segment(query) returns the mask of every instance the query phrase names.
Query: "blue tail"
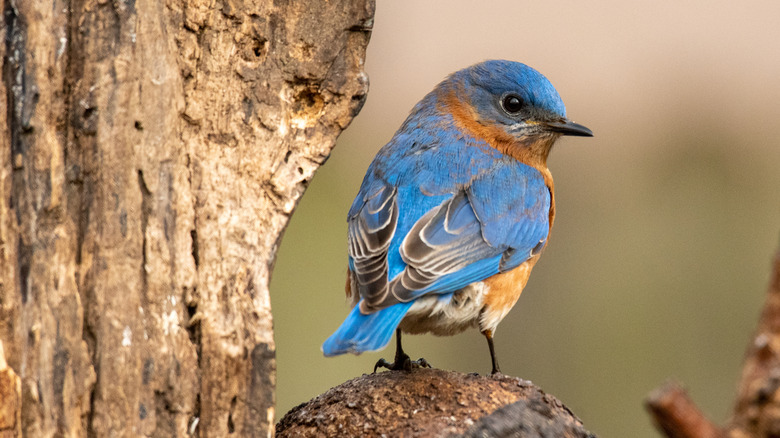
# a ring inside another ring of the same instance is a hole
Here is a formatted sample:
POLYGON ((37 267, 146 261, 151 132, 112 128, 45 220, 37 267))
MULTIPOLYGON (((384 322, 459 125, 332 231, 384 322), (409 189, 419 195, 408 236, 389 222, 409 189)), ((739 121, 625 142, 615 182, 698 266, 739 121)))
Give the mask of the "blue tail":
POLYGON ((322 350, 325 356, 333 356, 348 353, 359 354, 363 352, 382 349, 388 344, 395 330, 411 306, 412 302, 396 304, 386 308, 367 315, 362 314, 359 309, 359 305, 355 306, 347 318, 337 330, 322 344, 322 350))

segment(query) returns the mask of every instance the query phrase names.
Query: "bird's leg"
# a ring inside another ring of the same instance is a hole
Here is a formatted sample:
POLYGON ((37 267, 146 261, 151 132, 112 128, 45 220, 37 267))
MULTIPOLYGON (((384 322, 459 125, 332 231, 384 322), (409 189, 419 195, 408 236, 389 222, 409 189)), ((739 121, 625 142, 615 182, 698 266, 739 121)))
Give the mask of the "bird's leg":
POLYGON ((416 361, 412 361, 408 355, 403 350, 401 340, 401 330, 396 328, 396 349, 394 362, 392 363, 387 362, 384 358, 379 359, 375 365, 374 374, 379 367, 386 368, 390 370, 403 370, 410 372, 414 368, 431 368, 430 364, 423 358, 421 358, 416 361))
POLYGON ((497 360, 494 347, 493 338, 493 333, 490 329, 482 331, 482 334, 486 337, 488 344, 491 357, 492 367, 491 375, 501 374, 501 372, 497 360))

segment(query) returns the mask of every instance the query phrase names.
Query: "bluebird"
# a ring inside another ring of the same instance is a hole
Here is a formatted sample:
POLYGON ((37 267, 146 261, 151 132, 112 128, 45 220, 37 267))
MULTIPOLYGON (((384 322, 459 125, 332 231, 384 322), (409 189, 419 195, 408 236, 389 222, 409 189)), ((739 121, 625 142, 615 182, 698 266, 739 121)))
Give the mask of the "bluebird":
POLYGON ((492 59, 453 73, 419 102, 389 142, 380 150, 369 167, 348 214, 348 267, 346 293, 353 307, 343 324, 323 343, 322 350, 326 356, 372 351, 384 348, 396 333, 396 354, 393 364, 381 359, 374 368, 410 369, 414 366, 429 366, 423 359, 412 361, 401 346, 401 333, 451 335, 477 327, 487 339, 494 374, 500 372, 492 340, 497 326, 517 301, 547 241, 555 213, 553 180, 546 163, 551 147, 561 135, 593 136, 589 129, 566 118, 565 106, 552 84, 541 73, 521 63, 492 59))

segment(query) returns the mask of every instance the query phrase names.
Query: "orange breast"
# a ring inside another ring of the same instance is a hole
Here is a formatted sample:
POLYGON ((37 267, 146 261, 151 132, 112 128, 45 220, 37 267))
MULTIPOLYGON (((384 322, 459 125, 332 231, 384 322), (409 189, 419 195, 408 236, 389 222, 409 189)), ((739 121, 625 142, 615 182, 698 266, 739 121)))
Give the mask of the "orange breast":
MULTIPOLYGON (((533 267, 538 259, 538 256, 534 256, 517 267, 509 271, 495 275, 484 280, 483 281, 487 287, 487 291, 484 301, 485 312, 487 313, 486 317, 491 319, 495 318, 502 319, 506 314, 514 305, 520 296, 527 282, 533 267), (489 314, 495 314, 492 318, 489 314)), ((497 326, 498 321, 494 322, 497 326)))

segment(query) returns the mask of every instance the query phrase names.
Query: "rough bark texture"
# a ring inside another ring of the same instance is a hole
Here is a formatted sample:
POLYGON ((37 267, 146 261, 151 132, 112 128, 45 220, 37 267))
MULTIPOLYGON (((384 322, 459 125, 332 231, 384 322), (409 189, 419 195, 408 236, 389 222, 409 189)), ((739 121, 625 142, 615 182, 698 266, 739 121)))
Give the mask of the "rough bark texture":
POLYGON ((551 405, 547 395, 539 391, 528 398, 519 400, 509 405, 505 406, 482 418, 462 435, 465 438, 484 438, 488 437, 523 438, 595 438, 595 435, 585 430, 580 420, 564 407, 570 416, 557 409, 563 406, 558 403, 551 405))
POLYGON ((3 343, 0 340, 0 438, 8 438, 21 436, 21 380, 16 374, 7 364, 4 353, 3 343))
POLYGON ((670 382, 656 390, 649 396, 646 405, 652 415, 657 428, 670 438, 717 438, 722 436, 722 431, 710 422, 695 405, 686 392, 680 385, 674 382, 670 382))
POLYGON ((780 250, 775 257, 766 300, 754 338, 747 350, 733 415, 728 424, 723 427, 717 427, 703 416, 679 385, 675 384, 667 385, 655 391, 648 399, 647 406, 654 420, 662 432, 670 438, 699 437, 722 437, 736 438, 759 437, 780 437, 780 250))
POLYGON ((748 346, 740 380, 733 418, 728 427, 729 434, 734 437, 751 436, 760 436, 775 437, 780 436, 780 268, 780 249, 776 254, 766 300, 753 340, 748 346))
POLYGON ((431 369, 415 369, 410 373, 402 371, 391 371, 361 376, 336 387, 308 402, 294 408, 277 424, 276 433, 280 437, 319 436, 451 436, 465 433, 467 437, 497 436, 502 437, 590 437, 594 436, 585 430, 580 420, 558 400, 527 381, 503 375, 484 376, 431 369))
POLYGON ((373 0, 290 1, 252 0, 0 0, 3 12, 3 78, 0 84, 0 237, 0 339, 4 344, 8 367, 21 381, 20 431, 28 436, 199 435, 269 435, 273 428, 275 366, 268 284, 278 241, 305 186, 363 102, 368 87, 362 64, 373 16, 373 0))

